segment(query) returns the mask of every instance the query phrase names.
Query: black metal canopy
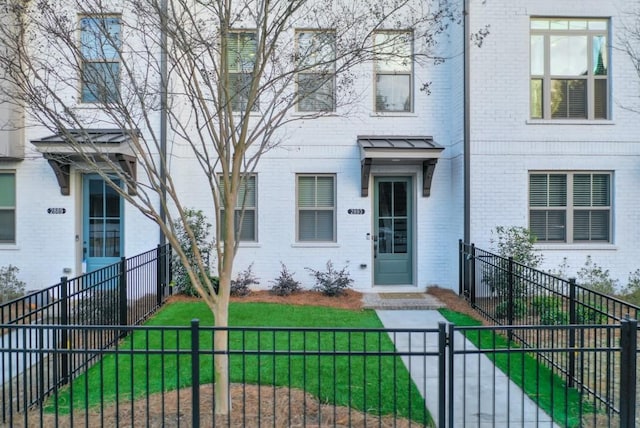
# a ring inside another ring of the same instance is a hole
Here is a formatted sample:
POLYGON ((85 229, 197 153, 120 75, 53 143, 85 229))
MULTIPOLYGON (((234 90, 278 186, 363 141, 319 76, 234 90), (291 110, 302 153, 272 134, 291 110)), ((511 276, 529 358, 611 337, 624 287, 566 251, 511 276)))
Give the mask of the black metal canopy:
POLYGON ((128 194, 136 195, 135 185, 137 174, 136 158, 131 147, 132 140, 139 137, 139 132, 125 129, 66 129, 61 132, 31 142, 49 163, 53 170, 61 190, 61 194, 70 195, 70 165, 91 160, 97 163, 104 162, 117 165, 128 179, 128 194))
POLYGON ((432 136, 358 136, 358 144, 360 148, 361 166, 361 196, 366 197, 368 193, 370 170, 373 164, 379 165, 416 164, 423 164, 423 196, 427 198, 430 194, 431 184, 436 163, 444 148, 434 142, 432 136))

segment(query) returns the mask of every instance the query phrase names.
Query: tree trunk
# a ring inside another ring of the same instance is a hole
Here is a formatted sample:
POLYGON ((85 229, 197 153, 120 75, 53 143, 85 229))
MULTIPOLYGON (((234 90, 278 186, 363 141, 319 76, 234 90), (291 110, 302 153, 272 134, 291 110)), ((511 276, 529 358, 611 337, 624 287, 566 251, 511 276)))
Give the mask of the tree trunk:
POLYGON ((230 413, 231 409, 231 404, 229 388, 229 382, 230 378, 229 371, 228 344, 228 332, 226 329, 228 326, 228 306, 229 300, 228 291, 230 286, 230 275, 223 275, 220 279, 220 288, 221 292, 214 309, 215 327, 222 329, 215 331, 213 347, 216 353, 214 357, 215 382, 214 386, 215 410, 215 414, 226 415, 230 413), (222 292, 223 289, 227 292, 222 292))

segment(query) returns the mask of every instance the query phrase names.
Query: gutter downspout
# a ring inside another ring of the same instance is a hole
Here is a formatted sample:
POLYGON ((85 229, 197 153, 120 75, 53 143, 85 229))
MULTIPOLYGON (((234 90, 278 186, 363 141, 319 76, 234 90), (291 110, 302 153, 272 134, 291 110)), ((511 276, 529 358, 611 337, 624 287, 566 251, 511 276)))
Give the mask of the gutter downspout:
POLYGON ((463 0, 464 4, 463 13, 464 17, 463 24, 463 35, 464 39, 463 44, 463 70, 463 93, 463 112, 464 132, 463 141, 464 185, 464 242, 469 243, 471 238, 470 235, 471 205, 470 196, 471 170, 470 159, 471 155, 470 151, 471 147, 470 136, 470 36, 469 32, 470 20, 469 16, 470 12, 470 0, 463 0))
MULTIPOLYGON (((160 63, 160 100, 161 104, 160 117, 160 177, 161 193, 160 208, 159 212, 161 221, 166 224, 166 209, 167 193, 166 188, 167 166, 167 105, 168 77, 167 54, 167 22, 168 4, 167 0, 161 0, 160 9, 161 16, 160 19, 161 42, 160 63)), ((159 243, 163 246, 166 244, 166 236, 160 229, 159 243)))

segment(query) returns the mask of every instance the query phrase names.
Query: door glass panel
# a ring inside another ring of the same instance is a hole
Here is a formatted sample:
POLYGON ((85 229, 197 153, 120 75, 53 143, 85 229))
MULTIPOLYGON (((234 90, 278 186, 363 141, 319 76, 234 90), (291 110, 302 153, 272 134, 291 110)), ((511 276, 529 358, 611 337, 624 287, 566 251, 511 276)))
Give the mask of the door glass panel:
MULTIPOLYGON (((105 202, 106 208, 105 217, 120 217, 120 198, 118 194, 114 189, 109 186, 105 185, 105 202)), ((119 183, 116 181, 117 185, 119 183)))
POLYGON ((391 189, 392 183, 388 182, 380 182, 379 185, 379 204, 378 213, 379 217, 386 217, 390 216, 392 212, 391 199, 391 189))
POLYGON ((119 218, 114 220, 106 220, 105 239, 105 257, 120 257, 120 222, 119 218))
POLYGON ((91 219, 89 223, 89 257, 104 257, 103 250, 104 221, 101 219, 91 219))
POLYGON ((393 219, 379 219, 378 238, 378 252, 384 254, 393 252, 393 219))
POLYGON ((396 219, 394 222, 394 253, 407 253, 407 219, 396 219))
POLYGON ((394 216, 407 216, 407 205, 406 182, 394 182, 394 193, 393 197, 394 201, 394 216))
POLYGON ((99 217, 103 216, 103 194, 104 182, 101 180, 89 180, 89 217, 99 217))

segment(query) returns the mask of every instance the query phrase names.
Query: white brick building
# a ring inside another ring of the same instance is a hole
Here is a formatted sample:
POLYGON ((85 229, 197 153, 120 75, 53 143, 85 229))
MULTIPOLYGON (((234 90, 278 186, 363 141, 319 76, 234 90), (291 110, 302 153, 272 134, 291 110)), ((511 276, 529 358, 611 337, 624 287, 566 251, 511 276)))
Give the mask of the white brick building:
MULTIPOLYGON (((410 101, 406 106, 383 108, 374 101, 385 89, 374 84, 374 63, 360 67, 355 85, 362 95, 358 106, 346 118, 339 114, 294 122, 283 130, 283 144, 265 154, 255 170, 254 226, 240 246, 235 265, 238 272, 251 264, 264 289, 279 274, 281 261, 306 287, 313 284, 304 268, 322 269, 329 259, 339 268, 347 264, 357 290, 410 290, 434 285, 457 288, 457 240, 464 238, 488 249, 494 226, 526 226, 538 232, 548 267, 555 267, 565 256, 574 271, 581 267, 587 254, 624 282, 628 273, 640 267, 638 216, 640 157, 639 116, 626 108, 637 104, 640 80, 629 58, 616 48, 626 15, 638 2, 583 0, 577 9, 574 1, 459 1, 467 10, 467 25, 452 25, 439 48, 449 60, 438 66, 413 65, 409 86, 410 101), (326 228, 308 231, 300 204, 301 187, 310 186, 330 199, 322 209, 326 228), (487 25, 490 33, 479 48, 466 39, 487 25), (430 95, 419 90, 420 83, 430 81, 430 95)), ((159 243, 159 228, 123 200, 113 213, 90 216, 92 194, 109 198, 108 188, 97 189, 87 169, 71 167, 66 193, 43 155, 52 133, 35 125, 2 136, 0 151, 0 265, 17 265, 30 290, 50 285, 64 275, 74 276, 119 256, 132 256, 159 243), (117 223, 117 248, 101 249, 114 257, 86 262, 91 220, 117 223)), ((188 206, 203 210, 211 220, 215 214, 203 178, 192 166, 188 151, 169 133, 169 171, 188 206)), ((7 119, 16 113, 1 111, 7 119)))

